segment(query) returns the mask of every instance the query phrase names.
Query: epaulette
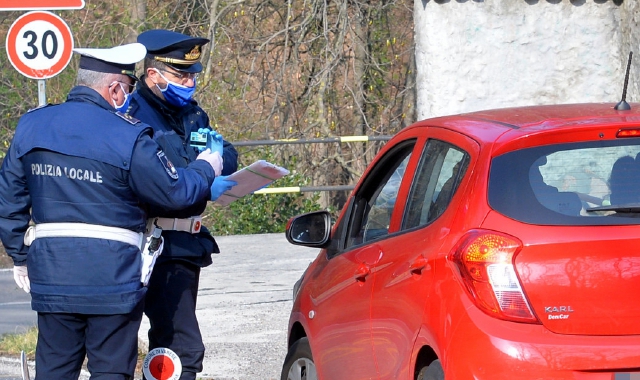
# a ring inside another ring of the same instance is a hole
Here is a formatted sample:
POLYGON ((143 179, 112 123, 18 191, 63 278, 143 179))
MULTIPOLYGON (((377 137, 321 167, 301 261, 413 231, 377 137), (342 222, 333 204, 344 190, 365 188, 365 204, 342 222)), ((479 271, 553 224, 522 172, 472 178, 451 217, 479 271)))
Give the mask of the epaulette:
POLYGON ((48 103, 47 104, 41 105, 39 105, 39 106, 28 110, 27 113, 41 109, 52 105, 53 104, 48 103))
POLYGON ((118 112, 114 113, 118 116, 133 125, 140 123, 140 120, 137 119, 128 114, 122 113, 118 111, 118 112))

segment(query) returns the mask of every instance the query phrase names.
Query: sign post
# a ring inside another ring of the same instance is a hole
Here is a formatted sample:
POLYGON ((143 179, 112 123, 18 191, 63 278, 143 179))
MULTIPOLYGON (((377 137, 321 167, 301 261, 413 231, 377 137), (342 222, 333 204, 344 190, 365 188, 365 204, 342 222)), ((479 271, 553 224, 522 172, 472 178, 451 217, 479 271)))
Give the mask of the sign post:
POLYGON ((14 22, 9 29, 6 40, 6 51, 10 62, 17 71, 29 78, 38 80, 39 105, 46 105, 45 85, 44 80, 60 73, 70 62, 74 45, 72 35, 69 27, 61 18, 51 12, 41 11, 33 11, 23 15, 14 22))

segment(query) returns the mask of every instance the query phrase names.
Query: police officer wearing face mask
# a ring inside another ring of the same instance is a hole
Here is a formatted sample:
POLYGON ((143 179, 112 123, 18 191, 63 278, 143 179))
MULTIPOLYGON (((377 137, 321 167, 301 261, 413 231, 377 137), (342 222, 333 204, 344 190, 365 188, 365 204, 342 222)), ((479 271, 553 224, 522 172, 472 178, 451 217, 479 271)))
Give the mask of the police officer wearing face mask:
POLYGON ((152 128, 115 110, 125 104, 135 80, 134 65, 147 54, 143 45, 137 43, 106 49, 80 48, 73 50, 81 55, 76 86, 71 90, 65 103, 40 107, 22 116, 0 170, 0 237, 14 264, 14 277, 19 287, 31 293, 33 310, 38 313, 38 337, 36 351, 36 379, 77 380, 85 357, 92 379, 124 380, 133 378, 137 356, 137 339, 146 289, 141 283, 143 233, 148 222, 142 203, 170 209, 183 209, 210 197, 210 187, 222 168, 221 155, 206 151, 187 166, 176 168, 152 138, 152 128))
MULTIPOLYGON (((169 348, 180 358, 182 369, 181 379, 195 379, 197 373, 202 371, 202 363, 204 356, 204 346, 195 313, 200 269, 212 263, 211 253, 219 253, 219 248, 208 230, 201 225, 201 215, 208 202, 202 201, 196 205, 175 211, 160 207, 150 207, 150 214, 163 229, 164 249, 154 268, 145 301, 145 313, 150 320, 149 349, 169 348)), ((144 62, 144 73, 132 98, 128 114, 153 126, 155 133, 154 137, 172 161, 179 167, 186 166, 196 158, 199 149, 192 147, 192 137, 198 137, 198 131, 205 130, 220 137, 216 132, 211 130, 209 117, 193 98, 196 89, 198 73, 202 71, 200 60, 202 48, 210 40, 165 30, 150 30, 139 34, 137 41, 145 45, 148 52, 144 62)), ((212 184, 210 200, 214 200, 236 183, 225 179, 237 169, 237 152, 229 142, 220 139, 218 148, 223 151, 224 165, 221 176, 212 184)))

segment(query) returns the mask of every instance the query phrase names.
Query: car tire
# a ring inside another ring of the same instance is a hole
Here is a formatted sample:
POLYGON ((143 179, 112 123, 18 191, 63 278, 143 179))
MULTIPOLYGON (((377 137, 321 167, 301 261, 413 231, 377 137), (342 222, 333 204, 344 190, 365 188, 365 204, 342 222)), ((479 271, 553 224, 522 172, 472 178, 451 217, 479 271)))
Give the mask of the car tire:
POLYGON ((444 380, 444 373, 441 365, 440 360, 435 360, 428 366, 422 368, 418 375, 417 380, 444 380))
POLYGON ((290 348, 285 358, 281 375, 281 380, 317 380, 318 378, 308 338, 304 337, 295 342, 290 348))

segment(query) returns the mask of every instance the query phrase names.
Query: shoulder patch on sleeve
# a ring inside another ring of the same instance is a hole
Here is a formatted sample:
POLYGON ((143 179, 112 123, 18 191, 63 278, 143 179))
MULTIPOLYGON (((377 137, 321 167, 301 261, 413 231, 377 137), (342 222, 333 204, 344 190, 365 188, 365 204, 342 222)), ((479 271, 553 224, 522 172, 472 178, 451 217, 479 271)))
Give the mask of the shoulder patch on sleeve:
POLYGON ((158 153, 157 151, 157 156, 165 169, 165 170, 170 177, 174 179, 178 179, 179 177, 178 171, 177 171, 175 167, 169 159, 168 159, 163 151, 159 151, 158 153))
POLYGON ((116 112, 115 114, 126 121, 131 124, 135 124, 140 123, 140 120, 137 119, 128 114, 125 114, 120 112, 116 112))

